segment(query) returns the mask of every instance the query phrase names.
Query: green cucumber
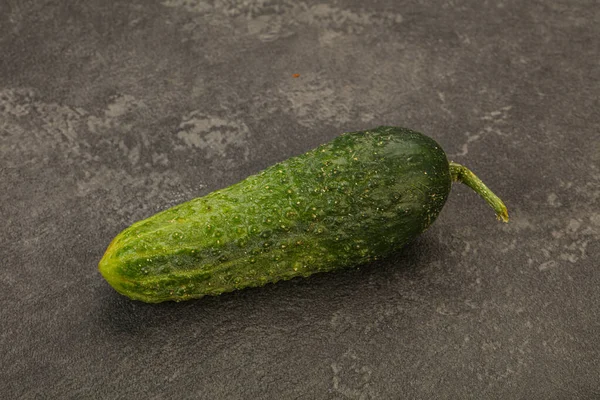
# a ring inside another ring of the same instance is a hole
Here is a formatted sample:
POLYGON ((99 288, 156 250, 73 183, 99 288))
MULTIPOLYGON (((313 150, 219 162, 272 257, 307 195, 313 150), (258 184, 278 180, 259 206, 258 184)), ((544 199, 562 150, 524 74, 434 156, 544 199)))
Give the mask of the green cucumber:
POLYGON ((399 249, 428 228, 438 216, 449 194, 452 181, 461 181, 479 193, 494 209, 499 219, 508 221, 507 207, 472 172, 459 164, 449 163, 443 150, 434 140, 420 133, 404 128, 382 126, 375 129, 342 134, 332 141, 304 154, 274 165, 236 184, 173 207, 134 224, 119 234, 110 244, 99 264, 99 271, 113 288, 132 299, 151 303, 188 300, 301 276, 353 266, 383 257, 399 249))

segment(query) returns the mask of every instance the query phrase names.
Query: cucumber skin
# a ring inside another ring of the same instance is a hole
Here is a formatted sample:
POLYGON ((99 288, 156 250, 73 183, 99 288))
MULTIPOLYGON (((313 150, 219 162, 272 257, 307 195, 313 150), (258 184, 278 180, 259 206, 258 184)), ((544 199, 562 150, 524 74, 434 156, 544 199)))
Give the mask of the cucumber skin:
POLYGON ((353 266, 383 257, 400 248, 427 229, 440 213, 450 191, 451 181, 448 161, 444 152, 434 140, 420 133, 405 128, 382 126, 375 129, 342 134, 332 141, 306 153, 274 165, 236 184, 173 207, 132 225, 119 234, 111 243, 99 264, 100 272, 113 288, 132 299, 152 303, 188 300, 301 276, 353 266))

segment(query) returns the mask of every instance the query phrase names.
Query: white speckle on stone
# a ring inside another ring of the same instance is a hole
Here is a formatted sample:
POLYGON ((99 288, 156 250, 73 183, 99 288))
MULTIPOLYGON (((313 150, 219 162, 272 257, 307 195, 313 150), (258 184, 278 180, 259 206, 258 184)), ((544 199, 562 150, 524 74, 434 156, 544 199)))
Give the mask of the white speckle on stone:
POLYGON ((571 263, 575 263, 578 261, 578 257, 576 255, 567 253, 563 253, 559 255, 559 257, 561 260, 568 261, 571 263))
POLYGON ((126 114, 131 108, 136 106, 137 101, 133 96, 127 95, 116 97, 111 104, 109 104, 105 113, 106 118, 114 118, 122 116, 126 114))
POLYGON ((581 226, 581 222, 578 220, 574 219, 570 219, 568 223, 567 230, 567 232, 572 233, 576 232, 580 227, 581 226))
POLYGON ((227 119, 212 115, 204 115, 198 111, 194 111, 184 117, 179 126, 179 130, 176 135, 188 147, 195 147, 206 151, 207 156, 212 157, 227 157, 231 147, 235 147, 244 149, 244 160, 249 156, 246 144, 249 134, 249 130, 245 123, 231 119, 227 119))
POLYGON ((554 193, 550 193, 547 198, 547 202, 550 206, 555 207, 559 207, 563 204, 558 200, 558 196, 554 193))
POLYGON ((550 260, 539 265, 538 268, 541 271, 543 271, 554 268, 557 266, 557 262, 554 260, 550 260))

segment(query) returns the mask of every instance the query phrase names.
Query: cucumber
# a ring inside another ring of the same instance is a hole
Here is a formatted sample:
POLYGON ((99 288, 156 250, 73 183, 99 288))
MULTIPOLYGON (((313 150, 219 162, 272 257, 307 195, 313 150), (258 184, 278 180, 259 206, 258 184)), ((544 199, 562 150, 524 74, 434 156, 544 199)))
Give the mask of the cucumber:
POLYGON ((134 224, 119 234, 110 244, 99 264, 100 273, 116 291, 133 299, 151 303, 187 300, 269 283, 362 264, 385 256, 399 249, 424 231, 435 221, 446 201, 453 181, 463 182, 480 194, 494 209, 499 219, 508 221, 505 205, 466 167, 448 161, 443 149, 432 139, 420 133, 405 128, 382 126, 375 129, 342 134, 332 141, 304 154, 274 165, 236 184, 173 207, 134 224))

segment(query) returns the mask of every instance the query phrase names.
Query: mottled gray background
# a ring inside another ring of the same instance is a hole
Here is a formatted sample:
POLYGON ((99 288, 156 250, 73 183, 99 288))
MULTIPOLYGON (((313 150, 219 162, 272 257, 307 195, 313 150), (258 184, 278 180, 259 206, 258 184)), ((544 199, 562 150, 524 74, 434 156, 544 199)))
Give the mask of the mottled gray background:
POLYGON ((600 399, 600 6, 597 1, 361 0, 314 1, 275 0, 110 0, 66 1, 0 0, 0 392, 5 399, 173 399, 600 399), (393 258, 354 269, 186 303, 151 305, 133 302, 113 291, 97 272, 97 264, 110 240, 127 225, 176 204, 231 184, 271 164, 315 147, 343 132, 382 124, 401 125, 425 132, 443 145, 451 159, 472 167, 506 202, 513 218, 507 226, 495 221, 492 211, 471 190, 456 186, 440 218, 428 232, 393 258))

